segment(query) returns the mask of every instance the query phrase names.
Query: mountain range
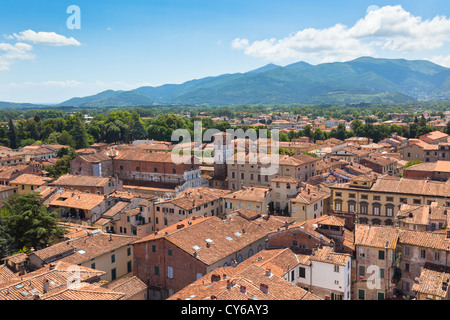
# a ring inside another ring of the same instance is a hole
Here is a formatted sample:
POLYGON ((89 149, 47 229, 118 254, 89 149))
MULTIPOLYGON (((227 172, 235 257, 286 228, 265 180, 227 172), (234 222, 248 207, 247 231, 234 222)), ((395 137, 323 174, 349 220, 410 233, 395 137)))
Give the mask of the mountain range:
POLYGON ((450 100, 450 69, 425 60, 383 59, 368 57, 362 57, 351 61, 312 65, 305 62, 300 62, 284 66, 269 64, 261 68, 244 73, 227 74, 194 80, 179 84, 168 84, 156 87, 145 86, 129 91, 117 91, 109 90, 90 96, 70 99, 58 105, 62 106, 90 107, 113 106, 138 106, 158 104, 177 105, 219 105, 268 104, 282 104, 299 103, 303 104, 352 103, 364 102, 369 103, 401 103, 422 100, 450 100))

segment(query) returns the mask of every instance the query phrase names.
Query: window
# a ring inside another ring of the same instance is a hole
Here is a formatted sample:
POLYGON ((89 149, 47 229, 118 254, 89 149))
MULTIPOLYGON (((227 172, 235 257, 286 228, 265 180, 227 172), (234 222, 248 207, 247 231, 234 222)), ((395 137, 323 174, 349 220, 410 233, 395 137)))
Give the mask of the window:
POLYGON ((435 260, 438 261, 440 260, 440 253, 439 252, 435 252, 435 260))
POLYGON ((342 197, 342 193, 340 192, 336 192, 335 195, 337 197, 342 197))
POLYGON ((339 272, 339 265, 334 265, 334 272, 339 272))
POLYGON ((127 248, 127 256, 130 256, 131 254, 131 248, 127 248))
POLYGON ((170 249, 168 249, 168 256, 172 256, 173 254, 172 250, 170 249))
POLYGON ((168 267, 168 272, 167 274, 168 278, 173 279, 173 267, 169 266, 168 267))
POLYGON ((349 198, 355 199, 356 197, 357 196, 353 193, 350 193, 349 196, 349 198))
POLYGON ((381 292, 378 292, 377 296, 378 298, 378 300, 384 300, 385 298, 385 294, 381 292))
POLYGON ((386 197, 386 201, 391 202, 395 201, 394 200, 394 198, 392 197, 386 197))
POLYGON ((132 263, 133 262, 129 261, 127 263, 127 271, 128 273, 132 272, 132 263))
POLYGON ((154 268, 154 273, 155 275, 159 275, 159 268, 160 267, 156 266, 154 268))
POLYGON ((359 266, 359 276, 360 278, 364 278, 365 274, 365 267, 363 266, 359 266))
POLYGON ((336 201, 335 204, 335 211, 342 211, 342 202, 338 201, 340 202, 336 201))
POLYGON ((380 271, 379 275, 380 279, 384 279, 385 275, 385 269, 380 269, 382 268, 379 269, 380 271))
POLYGON ((386 216, 392 217, 393 215, 393 207, 391 206, 387 207, 386 208, 386 216))
POLYGON ((355 203, 349 203, 348 206, 348 211, 351 212, 355 212, 355 203))
POLYGON ((413 202, 415 204, 421 204, 421 200, 419 199, 414 199, 413 202))
POLYGON ((358 292, 358 297, 360 300, 364 300, 365 298, 365 290, 359 289, 358 292))
POLYGON ((403 252, 405 256, 409 256, 410 254, 410 248, 408 247, 404 247, 404 248, 403 252))
POLYGON ((360 210, 361 214, 367 214, 368 212, 368 205, 364 203, 361 203, 360 206, 360 210))
POLYGON ((380 198, 382 197, 378 196, 373 196, 373 200, 378 201, 380 201, 380 198))
POLYGON ((373 215, 379 216, 380 214, 380 206, 374 206, 373 209, 373 215))
POLYGON ((420 254, 421 256, 421 258, 425 259, 426 257, 426 250, 421 250, 420 254))
POLYGON ((361 195, 361 199, 366 200, 368 200, 368 195, 361 195))
POLYGON ((359 256, 361 257, 365 257, 365 250, 362 248, 360 248, 359 251, 359 256))
POLYGON ((91 269, 95 269, 95 263, 92 263, 91 265, 91 269))
POLYGON ((111 263, 115 263, 115 255, 114 253, 111 257, 111 263))
POLYGON ((385 251, 381 250, 379 250, 378 255, 378 259, 381 260, 385 260, 385 251))
POLYGON ((302 267, 299 267, 299 277, 302 278, 306 278, 306 269, 302 267))
POLYGON ((404 270, 405 272, 409 272, 410 271, 410 267, 409 263, 405 263, 405 267, 404 270))
POLYGON ((232 178, 235 179, 235 172, 233 170, 232 174, 232 178))
POLYGON ((117 276, 116 272, 116 268, 115 268, 111 270, 111 279, 114 280, 115 280, 117 276))
POLYGON ((152 252, 154 252, 155 254, 156 250, 156 245, 152 245, 152 252))

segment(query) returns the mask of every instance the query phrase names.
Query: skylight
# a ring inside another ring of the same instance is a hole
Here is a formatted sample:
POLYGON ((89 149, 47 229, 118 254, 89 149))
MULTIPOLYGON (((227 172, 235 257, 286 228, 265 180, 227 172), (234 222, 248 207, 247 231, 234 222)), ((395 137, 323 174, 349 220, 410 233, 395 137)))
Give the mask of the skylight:
POLYGON ((233 239, 232 238, 227 236, 226 239, 229 241, 233 241, 233 239))
POLYGON ((239 237, 243 236, 242 235, 241 233, 237 232, 234 233, 234 234, 239 237))
POLYGON ((200 247, 196 245, 195 244, 192 248, 197 251, 200 250, 200 247))

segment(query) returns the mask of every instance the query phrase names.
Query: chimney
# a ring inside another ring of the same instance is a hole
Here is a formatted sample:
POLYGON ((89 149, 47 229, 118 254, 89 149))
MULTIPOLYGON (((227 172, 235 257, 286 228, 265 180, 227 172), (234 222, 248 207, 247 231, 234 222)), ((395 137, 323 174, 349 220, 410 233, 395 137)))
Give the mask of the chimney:
POLYGON ((231 280, 227 280, 227 288, 228 290, 232 288, 232 284, 231 280))
POLYGON ((49 283, 48 279, 45 279, 44 277, 43 282, 43 292, 44 294, 48 292, 49 290, 49 283))
POLYGON ((246 287, 241 285, 240 288, 240 292, 246 294, 246 287))
POLYGON ((260 289, 263 293, 268 294, 269 292, 269 286, 267 284, 261 283, 260 285, 260 289))
POLYGON ((267 277, 271 277, 272 273, 271 275, 271 269, 270 268, 266 268, 265 274, 267 277))

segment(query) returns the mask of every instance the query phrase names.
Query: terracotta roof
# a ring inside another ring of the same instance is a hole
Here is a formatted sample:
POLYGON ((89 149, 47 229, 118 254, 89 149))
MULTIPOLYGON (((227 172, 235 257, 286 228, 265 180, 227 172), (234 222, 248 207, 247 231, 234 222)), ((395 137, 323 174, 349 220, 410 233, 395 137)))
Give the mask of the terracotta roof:
POLYGON ((299 183, 303 180, 292 178, 294 177, 279 177, 271 180, 271 182, 289 183, 299 183))
POLYGON ((82 283, 72 286, 65 286, 58 289, 50 292, 46 294, 41 297, 42 300, 55 300, 59 301, 76 300, 84 301, 89 300, 119 300, 123 299, 127 295, 124 293, 122 293, 111 291, 105 288, 100 287, 87 283, 82 283))
POLYGON ((16 277, 15 273, 10 270, 5 263, 4 265, 0 265, 0 287, 2 282, 3 283, 10 281, 16 277))
POLYGON ((118 201, 114 206, 109 209, 109 210, 102 214, 102 218, 103 217, 111 219, 116 215, 126 208, 126 207, 130 205, 130 203, 122 201, 118 201))
POLYGON ((264 200, 269 194, 269 188, 265 187, 244 187, 240 190, 238 190, 234 192, 223 195, 223 198, 233 200, 233 199, 260 202, 264 201, 264 200))
POLYGON ((427 262, 422 269, 418 282, 414 283, 412 290, 419 293, 436 296, 442 298, 446 298, 447 296, 450 284, 450 269, 440 265, 435 265, 427 262))
POLYGON ((50 183, 51 186, 65 186, 69 187, 74 186, 99 187, 103 187, 107 186, 111 179, 104 177, 77 175, 67 174, 60 177, 54 182, 50 183))
POLYGON ((87 231, 85 235, 77 238, 62 242, 37 251, 31 254, 48 263, 56 260, 74 264, 80 264, 91 259, 127 245, 138 239, 138 237, 111 234, 107 234, 101 231, 97 234, 89 235, 87 231))
MULTIPOLYGON (((57 290, 61 288, 66 289, 68 281, 74 277, 74 265, 62 262, 58 262, 54 264, 45 266, 38 270, 21 276, 4 283, 0 283, 0 300, 32 300, 35 295, 40 295, 42 300, 45 296, 43 286, 44 280, 49 280, 49 293, 46 293, 50 296, 53 290, 57 290)), ((76 266, 77 274, 81 282, 97 278, 105 274, 105 272, 80 266, 76 266)))
POLYGON ((80 155, 78 158, 82 159, 87 162, 92 163, 97 163, 105 161, 110 161, 111 159, 110 157, 106 155, 106 151, 102 151, 102 152, 93 153, 93 154, 84 155, 80 155))
POLYGON ((355 245, 366 246, 370 247, 383 248, 395 249, 396 247, 399 236, 398 234, 398 230, 392 227, 386 226, 375 226, 356 224, 355 227, 355 245))
POLYGON ((216 189, 204 187, 198 187, 196 188, 188 188, 184 191, 178 196, 174 199, 166 201, 167 203, 171 203, 177 206, 186 210, 189 210, 194 208, 219 199, 223 196, 230 193, 232 191, 220 189, 216 189))
POLYGON ((140 293, 147 290, 147 285, 141 280, 135 276, 127 276, 113 281, 107 284, 106 288, 112 291, 126 294, 120 300, 127 300, 140 293))
POLYGON ((12 184, 27 185, 40 186, 44 185, 54 180, 52 178, 31 174, 22 174, 8 183, 12 184))
POLYGON ((265 268, 253 264, 244 268, 239 266, 235 267, 219 268, 184 288, 173 295, 167 300, 203 300, 210 299, 213 294, 215 299, 220 300, 318 300, 322 299, 298 286, 288 282, 282 278, 274 274, 269 277, 266 274, 265 268), (211 282, 212 275, 218 276, 218 281, 211 282), (227 283, 229 283, 229 287, 227 289, 227 283))
POLYGON ((230 212, 225 216, 230 217, 237 215, 238 215, 248 220, 252 220, 262 216, 262 212, 260 211, 255 210, 243 209, 242 208, 234 211, 230 212))
POLYGON ((44 202, 46 205, 58 207, 76 208, 86 210, 91 210, 99 205, 106 200, 105 196, 92 193, 87 193, 81 192, 74 190, 66 191, 68 190, 60 190, 55 193, 47 200, 44 202))
POLYGON ((261 218, 251 221, 239 216, 232 217, 223 221, 215 216, 205 218, 187 219, 179 223, 164 229, 154 234, 145 237, 135 242, 135 244, 154 240, 155 239, 164 238, 181 249, 193 256, 207 265, 212 265, 218 261, 238 251, 283 226, 292 219, 280 217, 270 217, 270 219, 265 219, 261 218), (184 226, 180 228, 177 226, 184 226))
POLYGON ((399 242, 402 244, 414 245, 415 246, 441 250, 450 251, 450 239, 448 239, 446 234, 422 231, 403 230, 399 230, 399 242))
MULTIPOLYGON (((119 150, 117 155, 113 160, 121 160, 153 162, 173 163, 172 156, 172 152, 157 152, 149 153, 144 150, 134 149, 135 148, 128 150, 119 150)), ((191 155, 185 155, 179 157, 185 158, 192 161, 191 155)))
POLYGON ((332 247, 328 246, 324 246, 321 248, 319 248, 313 251, 313 253, 310 258, 311 261, 315 261, 320 262, 327 263, 344 266, 346 265, 351 256, 349 254, 339 253, 334 252, 332 247))
MULTIPOLYGON (((369 190, 377 192, 383 192, 395 194, 406 194, 424 196, 433 196, 444 197, 450 195, 450 184, 432 181, 409 179, 404 178, 398 179, 394 177, 379 177, 369 190), (410 187, 414 184, 414 188, 410 187)), ((343 184, 336 184, 331 187, 342 189, 346 189, 361 190, 358 188, 352 187, 348 182, 343 184)), ((357 179, 361 179, 360 175, 357 179)))
POLYGON ((300 192, 295 196, 295 198, 290 199, 290 202, 295 203, 297 202, 302 203, 310 204, 327 197, 331 195, 329 193, 322 190, 319 191, 317 187, 309 186, 306 187, 308 188, 301 188, 300 192))

